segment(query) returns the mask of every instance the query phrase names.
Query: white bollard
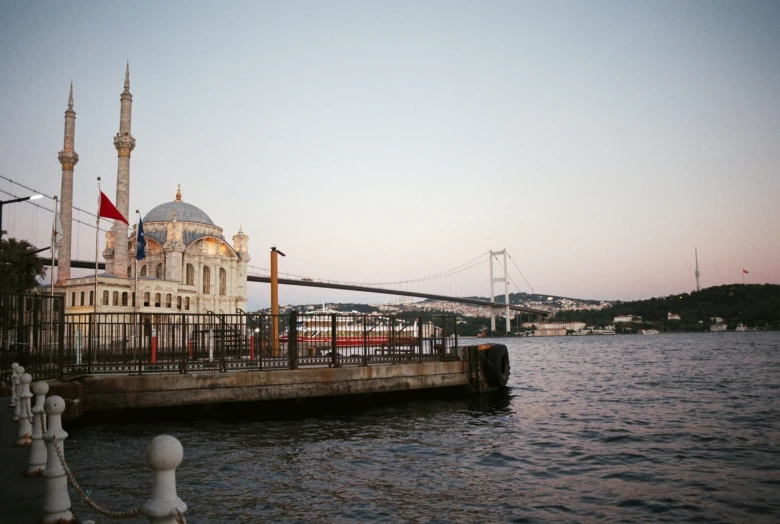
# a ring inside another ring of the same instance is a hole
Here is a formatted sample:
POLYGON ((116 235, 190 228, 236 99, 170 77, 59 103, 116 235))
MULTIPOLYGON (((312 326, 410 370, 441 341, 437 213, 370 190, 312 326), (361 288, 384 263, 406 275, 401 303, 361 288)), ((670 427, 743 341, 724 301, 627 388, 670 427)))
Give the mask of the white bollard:
POLYGON ((10 379, 10 383, 11 399, 9 406, 9 408, 14 408, 16 405, 17 394, 16 387, 16 379, 17 375, 16 371, 19 365, 18 363, 13 363, 11 366, 12 371, 10 379))
POLYGON ((32 428, 31 422, 29 419, 31 400, 33 395, 30 391, 30 385, 32 378, 29 373, 23 373, 20 378, 20 391, 18 403, 20 407, 18 438, 15 445, 21 447, 30 446, 32 442, 31 440, 32 428))
POLYGON ((20 377, 25 371, 23 366, 17 366, 16 371, 17 374, 14 381, 16 393, 16 398, 17 400, 15 404, 13 421, 20 421, 20 415, 21 401, 20 396, 21 388, 20 377))
POLYGON ((31 409, 33 416, 33 426, 31 450, 28 465, 27 475, 33 476, 37 476, 42 474, 46 466, 47 456, 46 446, 43 440, 43 430, 45 417, 44 408, 45 397, 49 390, 48 384, 44 381, 37 381, 32 386, 32 390, 35 395, 35 404, 31 409))
POLYGON ((154 475, 151 498, 140 508, 140 512, 148 518, 149 522, 159 524, 177 524, 176 515, 177 511, 182 514, 186 511, 187 505, 177 496, 175 472, 177 467, 181 464, 183 457, 183 447, 177 439, 168 435, 161 435, 154 438, 147 447, 147 462, 153 471, 154 475))
POLYGON ((55 450, 55 446, 58 447, 64 459, 64 441, 68 435, 62 428, 61 415, 65 408, 65 402, 60 396, 51 396, 44 402, 44 407, 48 420, 48 426, 47 431, 43 436, 47 449, 47 458, 46 467, 43 474, 46 480, 46 489, 43 510, 43 524, 56 523, 69 523, 76 522, 76 517, 69 511, 71 506, 68 490, 68 481, 65 471, 55 450))

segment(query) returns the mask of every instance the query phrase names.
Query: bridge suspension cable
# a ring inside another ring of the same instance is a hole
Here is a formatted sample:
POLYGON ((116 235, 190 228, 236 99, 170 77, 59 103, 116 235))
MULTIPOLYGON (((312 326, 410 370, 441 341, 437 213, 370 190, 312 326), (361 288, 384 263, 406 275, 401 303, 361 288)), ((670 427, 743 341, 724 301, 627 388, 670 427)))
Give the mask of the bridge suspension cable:
MULTIPOLYGON (((532 293, 535 293, 535 291, 518 266, 509 252, 507 250, 507 254, 517 270, 525 281, 529 288, 531 289, 532 293)), ((519 287, 518 290, 519 292, 519 287)))
MULTIPOLYGON (((401 281, 381 282, 361 282, 341 281, 330 279, 315 279, 320 282, 327 282, 352 285, 369 286, 395 285, 416 283, 451 276, 460 273, 484 263, 489 259, 485 257, 490 252, 486 252, 469 261, 448 270, 439 273, 418 278, 401 281)), ((309 278, 301 275, 279 272, 279 275, 301 279, 309 278)), ((266 273, 270 273, 269 269, 256 266, 247 266, 251 269, 258 270, 266 273)))

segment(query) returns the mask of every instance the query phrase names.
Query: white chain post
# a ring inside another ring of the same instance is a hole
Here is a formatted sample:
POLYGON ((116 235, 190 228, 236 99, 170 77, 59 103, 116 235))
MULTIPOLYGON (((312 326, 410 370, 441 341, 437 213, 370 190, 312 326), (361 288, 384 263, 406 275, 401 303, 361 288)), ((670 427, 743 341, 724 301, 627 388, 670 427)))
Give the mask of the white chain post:
POLYGON ((20 382, 20 376, 25 372, 24 367, 19 365, 16 369, 16 375, 14 378, 14 384, 16 396, 16 401, 14 409, 14 414, 13 421, 19 421, 20 417, 21 399, 19 398, 21 385, 20 382))
POLYGON ((16 404, 17 395, 16 386, 17 369, 19 365, 18 363, 13 363, 11 366, 12 371, 10 379, 10 383, 11 399, 9 406, 9 408, 15 408, 16 404))
POLYGON ((35 405, 30 409, 33 416, 33 426, 31 450, 28 465, 27 475, 34 476, 38 476, 42 474, 46 466, 47 460, 47 455, 46 446, 43 440, 43 433, 45 425, 44 416, 45 418, 44 407, 45 397, 49 390, 48 384, 44 381, 37 381, 32 386, 32 390, 35 396, 35 405))
POLYGON ((47 415, 48 428, 43 436, 47 449, 47 458, 46 467, 43 474, 46 480, 46 489, 43 510, 43 524, 58 523, 76 523, 76 517, 69 511, 71 506, 68 490, 68 480, 64 469, 58 457, 56 448, 59 447, 64 458, 64 441, 68 435, 62 428, 61 415, 65 409, 65 402, 60 396, 51 396, 44 402, 44 408, 47 415))
POLYGON ((177 496, 175 472, 183 459, 183 447, 177 439, 168 435, 161 435, 154 438, 147 447, 147 463, 152 468, 154 475, 151 498, 140 508, 140 512, 148 518, 149 522, 157 524, 174 524, 184 521, 183 514, 188 506, 177 496))
POLYGON ((20 378, 20 392, 18 402, 20 406, 18 437, 16 442, 16 446, 23 447, 30 446, 32 442, 31 437, 33 427, 29 419, 31 398, 34 396, 30 391, 30 384, 32 381, 32 376, 28 373, 23 373, 20 378))

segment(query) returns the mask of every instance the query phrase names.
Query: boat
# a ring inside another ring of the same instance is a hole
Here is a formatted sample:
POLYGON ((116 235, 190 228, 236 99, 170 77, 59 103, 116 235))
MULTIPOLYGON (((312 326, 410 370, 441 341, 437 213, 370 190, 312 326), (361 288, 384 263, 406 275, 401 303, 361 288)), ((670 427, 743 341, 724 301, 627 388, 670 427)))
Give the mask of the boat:
POLYGON ((743 332, 747 331, 747 329, 745 325, 741 323, 740 323, 736 326, 735 331, 738 332, 743 332))
MULTIPOLYGON (((355 347, 387 345, 391 343, 395 345, 418 344, 420 335, 424 339, 440 338, 442 329, 429 321, 420 325, 417 317, 409 317, 365 316, 348 313, 324 315, 318 312, 313 314, 303 314, 298 316, 296 325, 297 339, 298 343, 309 344, 317 346, 331 346, 335 337, 336 347, 355 347)), ((290 333, 286 332, 279 336, 280 342, 287 342, 290 333)))
POLYGON ((640 334, 649 335, 653 335, 661 333, 658 330, 654 329, 642 329, 644 330, 640 330, 640 334))

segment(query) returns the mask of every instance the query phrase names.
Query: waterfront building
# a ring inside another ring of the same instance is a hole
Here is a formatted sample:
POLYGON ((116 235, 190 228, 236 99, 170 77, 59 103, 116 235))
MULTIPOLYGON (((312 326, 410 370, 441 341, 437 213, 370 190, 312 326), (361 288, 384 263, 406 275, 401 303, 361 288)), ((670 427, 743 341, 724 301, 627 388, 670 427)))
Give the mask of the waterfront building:
POLYGON ((635 315, 619 315, 614 317, 613 322, 616 323, 638 323, 642 322, 642 317, 635 315))
POLYGON ((679 314, 668 312, 667 319, 669 321, 675 320, 677 321, 681 320, 681 318, 679 314))
MULTIPOLYGON (((225 240, 223 232, 203 210, 183 200, 180 185, 174 200, 158 205, 142 217, 146 242, 146 258, 136 263, 136 226, 129 234, 127 225, 117 220, 106 234, 106 247, 102 254, 105 261, 105 271, 97 276, 99 296, 95 297, 95 275, 70 278, 70 227, 66 228, 61 242, 57 285, 59 293, 64 293, 66 313, 89 313, 95 311, 105 313, 231 313, 246 309, 247 293, 248 237, 241 228, 233 237, 232 245, 225 240)), ((114 140, 118 155, 117 188, 117 209, 132 223, 135 217, 129 216, 130 186, 130 156, 135 147, 135 140, 131 133, 132 99, 128 66, 121 96, 120 129, 114 140)), ((63 226, 72 201, 72 182, 73 168, 78 158, 73 149, 75 131, 72 87, 66 114, 65 145, 59 156, 62 166, 63 226)))

